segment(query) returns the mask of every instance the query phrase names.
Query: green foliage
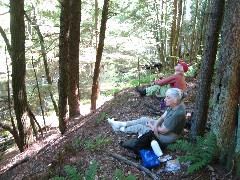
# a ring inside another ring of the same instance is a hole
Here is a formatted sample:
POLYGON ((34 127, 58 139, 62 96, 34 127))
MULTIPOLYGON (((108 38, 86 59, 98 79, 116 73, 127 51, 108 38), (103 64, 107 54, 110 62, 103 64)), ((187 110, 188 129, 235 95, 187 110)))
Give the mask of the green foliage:
POLYGON ((184 151, 188 153, 188 155, 184 156, 180 156, 180 162, 185 162, 190 161, 191 163, 187 170, 187 174, 194 172, 202 168, 206 165, 210 163, 216 155, 217 147, 216 139, 214 134, 210 132, 209 132, 205 134, 205 138, 198 136, 196 138, 196 144, 193 144, 184 140, 177 140, 175 144, 171 144, 167 147, 172 150, 177 150, 184 151))
POLYGON ((165 96, 167 89, 169 89, 170 86, 169 85, 167 86, 163 86, 156 85, 152 86, 146 89, 146 92, 148 96, 151 95, 157 94, 163 97, 165 97, 165 96))
POLYGON ((108 96, 113 95, 121 91, 121 89, 119 88, 113 88, 115 89, 108 90, 103 93, 103 95, 107 97, 108 96))
POLYGON ((94 160, 87 171, 86 176, 86 178, 84 179, 89 180, 94 180, 97 172, 97 168, 98 164, 96 160, 94 160))
POLYGON ((92 141, 90 140, 86 142, 86 148, 90 150, 98 150, 104 145, 112 141, 111 140, 110 138, 101 139, 100 135, 98 135, 95 140, 92 141))
MULTIPOLYGON (((73 167, 69 165, 65 166, 65 170, 67 174, 67 179, 74 180, 84 180, 82 179, 89 180, 94 180, 95 178, 95 177, 97 170, 97 165, 98 167, 97 161, 94 160, 91 165, 90 165, 88 170, 87 170, 85 178, 82 177, 84 176, 80 173, 73 167)), ((63 177, 55 177, 53 178, 49 179, 51 180, 65 180, 65 178, 63 177)))
POLYGON ((145 73, 147 74, 141 75, 140 80, 140 82, 139 81, 139 79, 135 79, 130 82, 131 85, 134 86, 139 85, 139 82, 140 84, 144 85, 148 85, 152 83, 153 81, 153 79, 158 78, 157 74, 145 73))
POLYGON ((117 180, 136 180, 136 177, 132 174, 128 175, 130 176, 124 177, 122 170, 118 169, 116 169, 114 174, 114 178, 112 179, 117 180))
MULTIPOLYGON (((73 167, 69 165, 65 166, 65 170, 67 174, 67 178, 61 177, 56 177, 48 179, 50 180, 63 180, 67 179, 74 180, 94 180, 97 173, 98 164, 96 160, 94 160, 87 171, 85 177, 80 173, 73 167)), ((116 168, 113 179, 116 180, 136 180, 136 179, 135 175, 131 174, 126 177, 125 178, 122 172, 122 171, 123 170, 117 169, 116 168)))
POLYGON ((104 120, 108 118, 108 114, 104 112, 100 114, 100 115, 96 120, 96 124, 98 124, 104 120))
POLYGON ((73 153, 82 149, 83 149, 84 144, 82 140, 81 142, 81 139, 77 138, 74 142, 67 143, 64 147, 65 152, 68 153, 73 153))
POLYGON ((65 170, 67 173, 69 177, 69 179, 74 180, 78 180, 83 179, 82 175, 80 173, 79 174, 77 170, 69 165, 68 164, 65 168, 65 170))
POLYGON ((188 71, 184 74, 187 76, 194 76, 199 70, 199 66, 200 68, 199 64, 196 63, 190 66, 189 67, 188 71))
POLYGON ((55 177, 53 178, 48 179, 50 180, 65 180, 65 178, 63 177, 55 177))
POLYGON ((123 173, 120 169, 116 169, 114 175, 114 180, 122 180, 123 178, 123 173))

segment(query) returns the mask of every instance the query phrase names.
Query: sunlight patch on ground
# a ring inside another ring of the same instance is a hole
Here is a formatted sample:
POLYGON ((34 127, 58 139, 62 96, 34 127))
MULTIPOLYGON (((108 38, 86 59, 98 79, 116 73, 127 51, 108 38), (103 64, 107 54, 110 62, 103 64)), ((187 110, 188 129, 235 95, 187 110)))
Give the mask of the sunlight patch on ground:
MULTIPOLYGON (((45 117, 45 121, 46 125, 47 126, 52 127, 58 127, 59 125, 58 117, 56 115, 54 111, 53 113, 48 116, 45 117)), ((80 107, 81 116, 82 115, 84 116, 90 113, 90 109, 91 105, 90 103, 88 104, 82 104, 81 102, 80 107)), ((107 97, 103 96, 99 96, 99 99, 97 101, 97 108, 101 107, 105 102, 110 100, 114 97, 113 96, 109 96, 107 97)), ((42 116, 36 116, 36 118, 41 127, 44 127, 45 125, 44 126, 44 121, 42 116)))

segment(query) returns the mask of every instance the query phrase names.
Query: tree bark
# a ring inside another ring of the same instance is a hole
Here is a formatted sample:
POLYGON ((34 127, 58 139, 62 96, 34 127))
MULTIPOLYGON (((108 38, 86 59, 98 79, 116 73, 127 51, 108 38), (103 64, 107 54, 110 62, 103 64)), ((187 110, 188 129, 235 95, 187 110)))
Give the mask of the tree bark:
POLYGON ((220 0, 217 0, 211 7, 211 11, 207 27, 208 27, 205 37, 206 38, 204 48, 204 54, 203 54, 201 66, 200 71, 200 80, 198 83, 198 89, 195 102, 194 113, 192 118, 193 122, 191 129, 191 139, 194 140, 195 136, 199 135, 203 136, 205 131, 205 124, 206 126, 208 112, 210 95, 212 79, 214 71, 214 66, 216 59, 216 55, 218 47, 218 42, 219 34, 221 26, 222 17, 224 9, 224 1, 220 0))
POLYGON ((173 15, 173 17, 171 26, 171 30, 170 45, 170 64, 173 69, 174 65, 175 59, 175 53, 174 55, 175 51, 174 52, 175 48, 175 40, 176 28, 177 8, 177 0, 174 0, 173 15))
POLYGON ((217 138, 218 145, 221 152, 219 157, 221 161, 229 171, 233 169, 237 175, 238 180, 240 177, 240 148, 236 146, 238 145, 237 138, 237 132, 239 132, 239 119, 238 114, 239 110, 240 88, 240 50, 239 52, 240 46, 240 17, 240 4, 238 0, 230 0, 226 1, 223 24, 221 34, 221 38, 220 49, 218 59, 218 63, 215 82, 214 85, 214 94, 213 103, 214 103, 212 119, 213 121, 213 125, 212 130, 215 134, 217 138))
POLYGON ((191 62, 193 58, 194 54, 193 55, 195 43, 194 45, 195 38, 196 24, 196 23, 198 11, 198 0, 195 0, 195 4, 196 8, 195 6, 194 16, 193 27, 191 37, 190 43, 189 58, 189 62, 191 62))
POLYGON ((98 92, 99 87, 99 83, 100 65, 102 56, 104 45, 105 34, 107 21, 108 17, 109 1, 110 0, 104 0, 103 10, 102 13, 102 17, 100 30, 99 41, 96 57, 96 59, 94 73, 92 88, 91 101, 91 110, 96 110, 96 104, 98 92))
POLYGON ((61 134, 64 134, 66 130, 66 122, 68 119, 68 113, 67 115, 68 110, 67 106, 68 104, 67 100, 68 96, 68 38, 69 26, 70 6, 70 0, 62 0, 61 3, 60 27, 59 48, 59 78, 58 82, 59 98, 59 103, 58 108, 59 106, 59 128, 61 132, 61 134))
POLYGON ((19 134, 19 142, 17 144, 21 153, 28 146, 30 142, 28 142, 29 138, 32 134, 29 121, 27 107, 27 99, 25 81, 26 70, 25 53, 25 35, 24 12, 24 0, 20 0, 16 1, 14 0, 10 0, 10 29, 11 33, 12 59, 12 86, 13 90, 14 108, 17 121, 18 130, 19 134))
POLYGON ((70 6, 71 12, 70 22, 69 37, 69 52, 68 50, 69 56, 69 93, 68 97, 69 109, 69 117, 72 118, 80 115, 80 100, 79 79, 79 51, 80 35, 80 31, 81 11, 81 1, 79 0, 71 0, 71 8, 70 6))

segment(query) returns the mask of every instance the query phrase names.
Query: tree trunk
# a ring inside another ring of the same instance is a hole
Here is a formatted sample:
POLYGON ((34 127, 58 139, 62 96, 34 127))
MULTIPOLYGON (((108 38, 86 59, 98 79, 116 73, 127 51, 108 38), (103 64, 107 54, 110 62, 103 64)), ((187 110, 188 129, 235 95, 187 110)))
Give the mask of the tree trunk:
POLYGON ((67 106, 68 90, 68 38, 69 26, 70 6, 70 0, 62 0, 61 3, 60 27, 59 50, 59 78, 58 82, 59 98, 59 106, 58 104, 59 110, 59 128, 61 132, 61 134, 64 134, 66 130, 66 122, 68 119, 68 113, 67 115, 68 110, 67 106))
POLYGON ((182 14, 182 0, 179 0, 178 5, 177 11, 178 13, 177 21, 176 30, 174 42, 174 55, 179 57, 180 55, 178 47, 180 43, 180 39, 178 38, 182 35, 180 35, 181 31, 180 32, 181 28, 181 24, 182 20, 181 22, 182 14))
POLYGON ((96 104, 98 92, 99 87, 99 83, 100 65, 103 51, 105 35, 107 21, 108 17, 109 1, 110 0, 104 0, 104 3, 102 13, 102 17, 100 30, 99 41, 96 57, 96 59, 94 73, 92 88, 91 101, 91 110, 96 110, 96 104))
POLYGON ((16 1, 14 0, 10 0, 10 29, 11 33, 12 59, 12 86, 13 90, 14 108, 17 121, 17 125, 19 134, 19 141, 21 141, 17 143, 20 152, 23 152, 25 148, 29 145, 29 138, 32 134, 29 121, 27 107, 27 99, 25 83, 26 66, 25 57, 25 35, 24 12, 24 0, 20 0, 16 1))
POLYGON ((69 52, 68 50, 69 56, 69 92, 68 96, 69 110, 69 117, 72 118, 80 115, 80 100, 79 79, 79 52, 80 32, 81 11, 81 1, 79 0, 72 0, 70 9, 71 9, 70 25, 69 34, 69 52))
POLYGON ((240 50, 239 52, 240 46, 240 28, 239 23, 240 25, 240 4, 238 0, 230 0, 226 2, 224 14, 223 27, 222 26, 220 49, 218 59, 218 64, 215 83, 214 86, 214 94, 213 103, 214 103, 212 119, 213 119, 213 125, 212 130, 216 135, 220 151, 221 151, 220 160, 226 167, 228 171, 233 169, 237 175, 238 180, 240 177, 240 148, 236 146, 238 145, 237 138, 239 140, 237 136, 239 131, 239 119, 238 119, 240 92, 240 50))
POLYGON ((194 49, 194 47, 195 43, 194 45, 195 37, 196 23, 198 11, 198 0, 195 0, 195 7, 196 5, 194 13, 194 19, 192 33, 190 43, 189 59, 189 62, 191 62, 193 58, 194 54, 193 55, 194 49))
MULTIPOLYGON (((41 48, 41 52, 43 59, 44 66, 45 70, 46 78, 49 85, 52 86, 52 80, 50 76, 48 64, 47 59, 47 53, 46 51, 44 38, 41 32, 38 24, 37 24, 35 16, 33 20, 31 20, 31 19, 25 12, 25 16, 27 19, 33 26, 36 31, 39 38, 41 48)), ((52 92, 52 88, 48 88, 49 94, 53 104, 56 115, 58 116, 59 113, 58 110, 57 104, 52 92)))
POLYGON ((195 103, 194 114, 192 118, 193 122, 191 129, 191 139, 194 140, 195 136, 199 135, 203 136, 204 135, 205 127, 207 120, 208 111, 211 87, 212 79, 214 71, 214 67, 218 45, 219 32, 220 32, 222 17, 224 9, 224 1, 220 0, 217 0, 211 7, 211 11, 207 27, 208 27, 205 37, 206 38, 204 48, 204 53, 202 59, 201 67, 200 72, 200 80, 198 84, 198 89, 196 98, 195 103))
POLYGON ((95 25, 94 23, 95 27, 95 45, 96 53, 97 55, 97 51, 98 39, 98 15, 99 11, 98 4, 98 0, 95 0, 95 25))
POLYGON ((174 0, 173 15, 172 23, 171 26, 171 30, 170 45, 170 64, 172 68, 174 67, 175 57, 174 51, 175 49, 175 42, 176 26, 176 22, 177 18, 176 20, 177 14, 177 0, 174 0))

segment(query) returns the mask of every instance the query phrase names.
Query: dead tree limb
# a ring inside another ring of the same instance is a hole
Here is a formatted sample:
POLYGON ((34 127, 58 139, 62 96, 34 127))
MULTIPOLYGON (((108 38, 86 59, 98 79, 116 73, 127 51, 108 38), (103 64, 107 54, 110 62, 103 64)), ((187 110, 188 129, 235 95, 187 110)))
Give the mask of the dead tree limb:
POLYGON ((150 177, 155 180, 159 180, 159 177, 150 171, 146 168, 142 166, 141 165, 131 161, 121 156, 116 154, 110 153, 110 157, 111 156, 116 159, 122 161, 127 164, 132 165, 139 169, 139 170, 144 172, 150 177))

